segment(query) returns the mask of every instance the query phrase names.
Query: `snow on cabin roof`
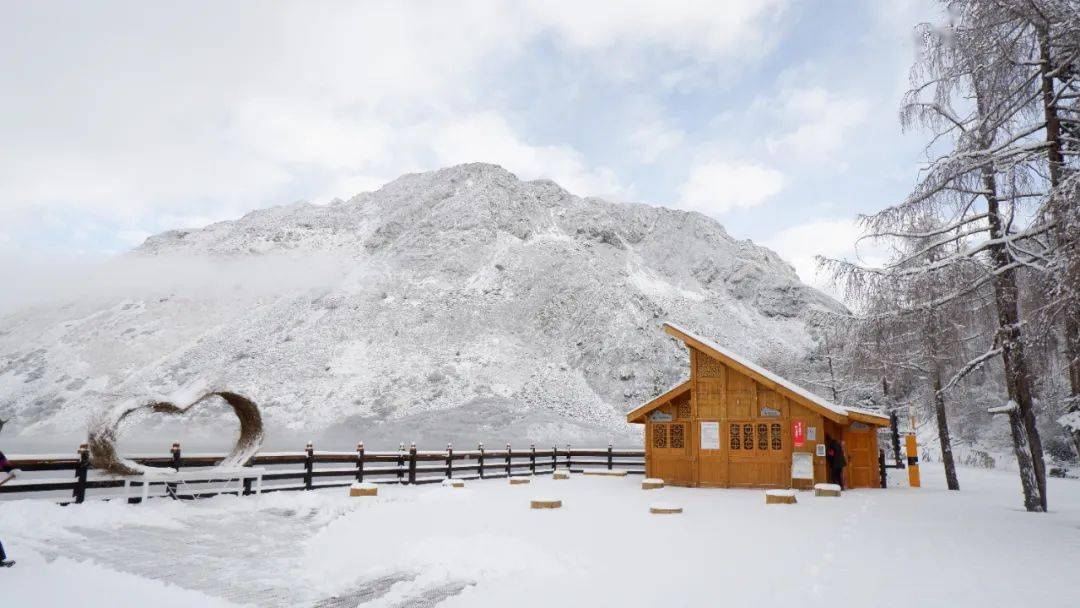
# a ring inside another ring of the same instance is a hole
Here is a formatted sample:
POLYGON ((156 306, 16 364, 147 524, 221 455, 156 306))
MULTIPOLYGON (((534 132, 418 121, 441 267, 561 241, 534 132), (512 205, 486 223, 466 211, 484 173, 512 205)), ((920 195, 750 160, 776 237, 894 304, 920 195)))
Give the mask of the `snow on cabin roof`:
POLYGON ((665 327, 714 351, 719 355, 736 363, 751 372, 822 408, 845 418, 851 413, 879 419, 883 423, 887 423, 888 419, 880 414, 863 408, 840 406, 760 366, 746 358, 712 341, 697 335, 684 328, 672 323, 664 323, 665 327))
POLYGON ((853 413, 880 418, 887 421, 889 418, 880 412, 866 408, 851 406, 840 406, 850 414, 853 413))

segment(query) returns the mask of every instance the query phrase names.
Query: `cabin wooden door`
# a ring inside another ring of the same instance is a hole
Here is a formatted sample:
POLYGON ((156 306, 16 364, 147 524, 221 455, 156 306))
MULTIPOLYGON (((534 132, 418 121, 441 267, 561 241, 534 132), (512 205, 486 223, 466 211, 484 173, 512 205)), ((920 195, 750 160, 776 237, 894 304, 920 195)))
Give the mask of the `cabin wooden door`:
POLYGON ((667 484, 688 486, 693 484, 690 456, 690 439, 688 422, 651 422, 650 450, 650 475, 664 480, 667 484))
POLYGON ((860 428, 854 428, 860 423, 856 423, 846 429, 844 435, 844 444, 847 463, 844 474, 846 486, 852 488, 866 488, 875 486, 877 459, 871 444, 873 429, 864 425, 860 428))
POLYGON ((728 464, 724 448, 724 442, 725 438, 722 432, 725 424, 718 420, 702 420, 697 423, 698 447, 698 457, 697 462, 698 474, 697 485, 705 487, 727 487, 728 464))
POLYGON ((787 457, 786 443, 787 439, 786 422, 781 420, 747 420, 727 421, 725 434, 729 456, 729 482, 732 487, 762 487, 785 488, 790 485, 790 464, 787 457))

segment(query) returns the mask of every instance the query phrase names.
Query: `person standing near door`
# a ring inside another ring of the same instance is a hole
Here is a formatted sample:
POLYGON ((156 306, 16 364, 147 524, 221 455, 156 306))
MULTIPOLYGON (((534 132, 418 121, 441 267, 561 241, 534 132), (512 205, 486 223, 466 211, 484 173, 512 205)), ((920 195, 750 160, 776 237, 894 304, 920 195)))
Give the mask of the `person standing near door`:
POLYGON ((831 437, 826 437, 826 459, 829 472, 830 482, 839 485, 842 490, 844 489, 843 474, 843 470, 847 463, 842 444, 831 437))
MULTIPOLYGON (((0 471, 7 473, 6 477, 0 480, 0 486, 15 478, 20 471, 12 466, 2 451, 0 451, 0 471)), ((2 544, 0 542, 0 567, 11 567, 16 562, 8 559, 2 544)), ((0 429, 6 421, 0 420, 0 429)))

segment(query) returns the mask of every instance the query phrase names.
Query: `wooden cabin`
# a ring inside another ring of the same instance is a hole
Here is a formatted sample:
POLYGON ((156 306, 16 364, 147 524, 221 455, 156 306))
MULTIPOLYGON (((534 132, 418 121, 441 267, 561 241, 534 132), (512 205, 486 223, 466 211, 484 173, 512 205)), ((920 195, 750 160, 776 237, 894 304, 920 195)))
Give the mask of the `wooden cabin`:
POLYGON ((672 324, 664 324, 664 331, 686 344, 690 358, 690 378, 627 414, 628 422, 645 425, 646 476, 660 478, 672 485, 705 487, 811 488, 815 483, 827 483, 825 441, 827 436, 842 442, 848 463, 844 473, 845 488, 879 488, 877 427, 889 425, 889 418, 867 410, 836 405, 716 344, 672 324))

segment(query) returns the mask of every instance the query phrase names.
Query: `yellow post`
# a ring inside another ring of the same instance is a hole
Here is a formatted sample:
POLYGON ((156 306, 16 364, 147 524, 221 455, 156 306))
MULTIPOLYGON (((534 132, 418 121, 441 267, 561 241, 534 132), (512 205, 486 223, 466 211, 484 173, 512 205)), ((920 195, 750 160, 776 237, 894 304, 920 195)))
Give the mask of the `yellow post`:
POLYGON ((914 433, 911 433, 906 436, 906 446, 908 465, 909 485, 916 488, 921 487, 916 437, 914 433))

